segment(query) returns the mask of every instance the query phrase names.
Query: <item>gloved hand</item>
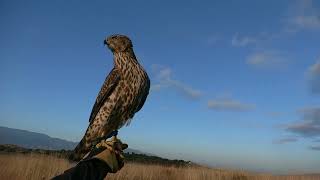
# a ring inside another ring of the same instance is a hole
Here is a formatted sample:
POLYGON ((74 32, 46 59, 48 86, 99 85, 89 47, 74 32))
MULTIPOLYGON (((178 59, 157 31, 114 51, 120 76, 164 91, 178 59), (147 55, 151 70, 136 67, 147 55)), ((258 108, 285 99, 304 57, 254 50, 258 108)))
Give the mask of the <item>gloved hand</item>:
POLYGON ((116 136, 114 136, 109 140, 103 140, 99 143, 84 157, 83 161, 96 158, 97 159, 104 161, 110 168, 111 169, 111 173, 115 173, 116 172, 122 168, 124 164, 124 159, 123 150, 128 148, 127 144, 121 142, 121 140, 116 138, 116 136))

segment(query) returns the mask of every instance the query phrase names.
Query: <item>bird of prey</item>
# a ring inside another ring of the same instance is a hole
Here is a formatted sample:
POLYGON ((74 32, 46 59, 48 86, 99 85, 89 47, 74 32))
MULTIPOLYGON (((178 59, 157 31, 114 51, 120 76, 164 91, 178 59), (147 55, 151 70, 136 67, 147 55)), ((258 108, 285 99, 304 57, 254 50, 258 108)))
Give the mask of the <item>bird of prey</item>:
POLYGON ((133 117, 135 113, 139 111, 143 106, 149 93, 150 85, 150 80, 145 70, 139 63, 134 53, 132 42, 127 36, 121 35, 111 35, 104 40, 104 44, 112 51, 114 58, 114 67, 106 78, 97 97, 90 115, 89 120, 90 123, 83 138, 76 147, 73 152, 69 157, 70 160, 80 160, 85 154, 89 152, 93 145, 95 145, 96 141, 104 138, 112 132, 119 129, 124 125, 127 125, 133 117))

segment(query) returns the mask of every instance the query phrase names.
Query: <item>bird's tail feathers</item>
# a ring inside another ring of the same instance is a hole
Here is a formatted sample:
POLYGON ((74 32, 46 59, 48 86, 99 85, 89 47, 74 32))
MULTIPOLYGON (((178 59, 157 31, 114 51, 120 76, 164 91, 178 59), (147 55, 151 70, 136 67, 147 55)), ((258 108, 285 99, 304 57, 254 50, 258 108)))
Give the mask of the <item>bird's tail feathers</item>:
POLYGON ((89 150, 86 146, 85 138, 83 138, 76 147, 73 151, 68 158, 71 161, 78 161, 82 159, 89 150))
POLYGON ((74 161, 78 161, 82 159, 92 148, 94 146, 100 142, 101 140, 105 140, 111 137, 116 136, 117 136, 118 132, 116 129, 109 134, 105 136, 98 138, 93 141, 87 142, 87 136, 84 136, 82 139, 73 151, 68 158, 69 160, 74 161))

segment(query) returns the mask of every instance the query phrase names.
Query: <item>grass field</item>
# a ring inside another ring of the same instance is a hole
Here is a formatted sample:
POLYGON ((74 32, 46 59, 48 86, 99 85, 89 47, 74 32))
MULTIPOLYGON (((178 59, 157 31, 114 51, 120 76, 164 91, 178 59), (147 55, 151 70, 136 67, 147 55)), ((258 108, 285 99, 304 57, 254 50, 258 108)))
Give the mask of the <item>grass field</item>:
MULTIPOLYGON (((182 168, 156 165, 148 165, 131 163, 127 163, 117 174, 108 174, 106 179, 111 180, 172 180, 176 179, 179 180, 200 180, 204 179, 221 180, 251 180, 249 179, 258 180, 258 179, 265 180, 319 180, 320 176, 306 176, 308 175, 300 176, 276 176, 257 174, 251 174, 246 172, 236 171, 220 170, 201 167, 186 167, 182 168)), ((67 160, 53 156, 34 154, 22 155, 24 154, 0 154, 0 179, 3 180, 7 179, 10 180, 21 180, 28 179, 33 180, 48 179, 63 172, 63 171, 72 166, 67 160)))

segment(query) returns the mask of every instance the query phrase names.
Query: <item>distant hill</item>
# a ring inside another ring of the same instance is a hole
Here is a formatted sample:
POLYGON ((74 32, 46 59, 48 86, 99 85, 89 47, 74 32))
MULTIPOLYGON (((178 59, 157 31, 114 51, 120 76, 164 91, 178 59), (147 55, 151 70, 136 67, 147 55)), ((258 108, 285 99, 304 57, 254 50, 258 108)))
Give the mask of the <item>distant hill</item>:
MULTIPOLYGON (((72 150, 79 143, 65 140, 64 139, 54 138, 42 133, 38 133, 25 130, 15 129, 14 128, 2 127, 0 125, 0 144, 11 144, 19 146, 24 148, 35 149, 57 150, 61 150, 63 149, 68 150, 72 150)), ((127 153, 143 154, 152 155, 152 154, 142 152, 134 149, 129 148, 124 151, 127 153)))
MULTIPOLYGON (((179 167, 188 166, 199 166, 189 161, 179 160, 171 160, 155 156, 151 156, 143 154, 129 153, 124 153, 125 159, 127 162, 131 162, 147 164, 156 164, 170 166, 175 166, 179 167)), ((56 150, 36 149, 31 149, 9 144, 0 144, 0 154, 14 154, 18 153, 23 154, 31 154, 29 153, 38 154, 42 154, 51 155, 63 158, 67 158, 72 152, 71 150, 56 150)))
MULTIPOLYGON (((32 132, 24 130, 16 129, 5 127, 0 127, 0 153, 31 153, 50 154, 54 154, 58 155, 62 157, 66 157, 77 144, 76 142, 69 141, 57 138, 53 138, 45 134, 32 132)), ((125 152, 126 160, 129 161, 142 163, 153 164, 171 165, 180 166, 188 166, 192 164, 191 162, 180 160, 171 160, 164 158, 158 157, 154 155, 147 153, 142 152, 138 150, 128 148, 125 152)))
POLYGON ((73 142, 57 138, 54 138, 49 136, 45 134, 32 132, 25 130, 16 129, 5 127, 0 127, 0 144, 14 144, 25 148, 38 149, 58 150, 61 149, 70 150, 74 148, 77 144, 76 142, 73 142))

